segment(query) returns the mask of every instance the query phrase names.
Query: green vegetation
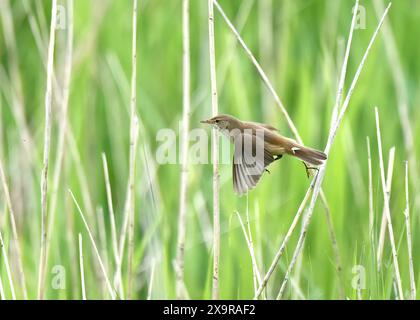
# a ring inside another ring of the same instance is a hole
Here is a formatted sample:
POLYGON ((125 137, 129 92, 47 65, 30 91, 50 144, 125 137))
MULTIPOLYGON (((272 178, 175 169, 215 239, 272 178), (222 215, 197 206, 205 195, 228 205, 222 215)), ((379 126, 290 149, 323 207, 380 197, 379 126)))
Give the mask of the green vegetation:
MULTIPOLYGON (((52 88, 51 139, 48 174, 47 209, 47 258, 44 299, 82 299, 81 271, 79 261, 79 232, 82 236, 84 279, 87 299, 112 298, 101 263, 118 298, 129 297, 128 288, 132 287, 132 299, 166 299, 177 297, 175 269, 177 246, 181 164, 158 164, 155 152, 161 144, 155 137, 161 128, 171 128, 177 132, 176 151, 180 159, 179 126, 183 113, 182 0, 139 0, 137 19, 137 51, 136 112, 131 111, 132 35, 133 1, 74 0, 74 27, 71 56, 69 1, 59 0, 54 49, 54 76, 50 77, 52 88), (121 265, 122 291, 118 285, 118 246, 124 223, 124 214, 131 210, 127 195, 130 170, 130 146, 135 145, 129 130, 136 113, 140 121, 134 175, 134 219, 132 280, 129 274, 130 227, 126 238, 121 265), (112 201, 108 202, 103 153, 106 157, 112 201), (66 103, 66 78, 70 72, 67 118, 63 113, 66 103), (82 216, 86 219, 98 251, 94 249, 82 216), (115 235, 111 216, 115 213, 115 235)), ((404 0, 393 3, 363 68, 331 150, 322 185, 333 224, 342 267, 340 280, 323 204, 318 198, 303 247, 283 296, 287 299, 339 299, 341 282, 346 299, 397 299, 398 295, 389 234, 386 229, 381 267, 376 266, 384 204, 374 107, 378 106, 385 176, 389 176, 390 211, 404 298, 410 299, 409 252, 407 242, 406 217, 405 160, 408 160, 408 182, 411 235, 415 284, 420 283, 420 190, 419 145, 416 138, 420 131, 420 63, 417 31, 420 27, 420 2, 404 0), (372 176, 372 193, 369 187, 367 136, 370 141, 372 176), (395 150, 392 172, 388 168, 392 146, 395 150), (361 279, 362 288, 357 291, 356 280, 361 279)), ((4 251, 0 253, 0 284, 6 299, 26 298, 21 283, 20 255, 28 299, 39 298, 38 278, 41 244, 41 176, 43 165, 48 48, 52 1, 0 0, 0 164, 4 171, 0 191, 0 230, 4 243, 4 251), (15 224, 18 241, 13 240, 15 224)), ((315 0, 219 0, 221 6, 263 68, 292 119, 305 145, 324 150, 327 142, 340 73, 352 18, 353 1, 315 0)), ((220 298, 225 299, 252 299, 255 293, 253 265, 243 230, 250 228, 259 273, 264 276, 281 244, 311 183, 300 161, 285 157, 272 165, 257 187, 245 197, 237 197, 232 190, 231 164, 220 164, 220 298)), ((216 66, 219 112, 231 114, 241 119, 267 123, 278 128, 283 135, 293 137, 293 133, 253 64, 215 7, 214 12, 216 66)), ((213 224, 212 164, 191 164, 189 168, 186 207, 187 216, 184 275, 186 292, 191 299, 212 298, 213 224)), ((190 129, 206 128, 198 122, 212 115, 208 39, 208 2, 190 0, 191 111, 190 129)), ((362 0, 349 56, 344 92, 345 97, 368 44, 387 5, 383 0, 362 0)), ((295 249, 302 223, 300 219, 262 297, 276 298, 295 249)))

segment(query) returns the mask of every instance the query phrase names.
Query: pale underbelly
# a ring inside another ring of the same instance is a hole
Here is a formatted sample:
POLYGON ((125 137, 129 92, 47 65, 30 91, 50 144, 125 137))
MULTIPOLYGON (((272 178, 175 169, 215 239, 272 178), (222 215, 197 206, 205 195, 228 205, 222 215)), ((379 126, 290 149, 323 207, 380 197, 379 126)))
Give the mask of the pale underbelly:
POLYGON ((286 149, 283 147, 278 146, 266 143, 265 146, 266 149, 273 155, 282 155, 286 153, 286 149))

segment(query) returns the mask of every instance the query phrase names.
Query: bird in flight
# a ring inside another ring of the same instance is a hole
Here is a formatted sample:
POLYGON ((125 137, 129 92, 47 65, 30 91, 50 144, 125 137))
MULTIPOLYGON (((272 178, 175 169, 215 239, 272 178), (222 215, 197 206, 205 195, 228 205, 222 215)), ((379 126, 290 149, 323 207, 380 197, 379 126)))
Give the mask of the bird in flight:
POLYGON ((269 125, 261 123, 242 121, 232 116, 222 114, 201 122, 212 126, 227 136, 234 145, 234 151, 232 171, 234 191, 239 195, 243 195, 256 186, 264 172, 267 171, 267 167, 273 162, 280 159, 285 155, 289 155, 297 158, 301 160, 305 166, 308 177, 310 169, 317 169, 316 167, 322 164, 328 158, 324 152, 301 145, 294 140, 281 135, 277 129, 269 125))

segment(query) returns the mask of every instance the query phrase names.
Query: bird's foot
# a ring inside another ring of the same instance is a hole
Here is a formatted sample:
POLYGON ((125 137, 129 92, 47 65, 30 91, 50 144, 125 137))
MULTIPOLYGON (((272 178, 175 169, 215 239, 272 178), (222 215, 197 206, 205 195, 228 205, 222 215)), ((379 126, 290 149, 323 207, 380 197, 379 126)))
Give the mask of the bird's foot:
POLYGON ((314 170, 318 172, 319 170, 319 168, 315 167, 309 166, 303 161, 301 162, 304 164, 306 172, 308 179, 311 175, 311 174, 310 170, 314 170))

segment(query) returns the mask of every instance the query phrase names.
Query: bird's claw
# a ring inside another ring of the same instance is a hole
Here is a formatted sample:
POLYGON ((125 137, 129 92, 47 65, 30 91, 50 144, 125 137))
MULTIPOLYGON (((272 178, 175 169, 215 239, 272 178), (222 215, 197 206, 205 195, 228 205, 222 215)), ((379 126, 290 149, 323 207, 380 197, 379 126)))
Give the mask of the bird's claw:
POLYGON ((311 175, 310 170, 315 170, 319 172, 319 168, 315 167, 308 166, 304 161, 301 162, 304 164, 306 172, 308 179, 311 175))

